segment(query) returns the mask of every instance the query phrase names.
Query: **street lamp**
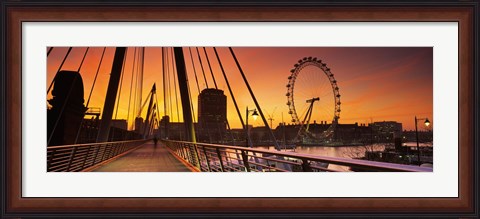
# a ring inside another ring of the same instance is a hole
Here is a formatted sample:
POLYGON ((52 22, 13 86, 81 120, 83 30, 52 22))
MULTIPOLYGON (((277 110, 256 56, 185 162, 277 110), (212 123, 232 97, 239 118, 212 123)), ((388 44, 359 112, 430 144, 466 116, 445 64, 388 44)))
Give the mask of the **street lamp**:
POLYGON ((249 147, 249 140, 248 123, 248 117, 250 112, 254 112, 252 114, 253 119, 256 120, 258 116, 258 114, 256 110, 257 109, 250 110, 248 109, 248 105, 246 108, 246 126, 245 124, 246 132, 246 147, 249 147))
POLYGON ((415 115, 415 125, 416 139, 417 149, 418 161, 419 165, 421 165, 420 154, 419 142, 418 131, 418 127, 417 122, 420 120, 425 120, 424 123, 424 124, 427 128, 430 124, 430 120, 429 122, 428 118, 417 118, 415 115))

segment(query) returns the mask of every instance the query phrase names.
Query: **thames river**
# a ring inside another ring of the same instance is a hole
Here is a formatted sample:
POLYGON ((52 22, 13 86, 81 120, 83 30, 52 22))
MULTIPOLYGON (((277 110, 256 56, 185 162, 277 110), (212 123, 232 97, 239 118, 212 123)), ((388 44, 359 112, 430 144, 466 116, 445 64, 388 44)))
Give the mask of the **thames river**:
MULTIPOLYGON (((383 145, 370 145, 368 146, 297 146, 294 152, 300 153, 316 155, 335 157, 350 158, 358 158, 364 156, 366 150, 375 151, 381 151, 386 147, 383 145)), ((258 146, 254 148, 257 148, 275 150, 274 146, 258 146)), ((294 151, 291 149, 287 149, 287 151, 294 151)), ((281 150, 284 151, 284 149, 281 150)))

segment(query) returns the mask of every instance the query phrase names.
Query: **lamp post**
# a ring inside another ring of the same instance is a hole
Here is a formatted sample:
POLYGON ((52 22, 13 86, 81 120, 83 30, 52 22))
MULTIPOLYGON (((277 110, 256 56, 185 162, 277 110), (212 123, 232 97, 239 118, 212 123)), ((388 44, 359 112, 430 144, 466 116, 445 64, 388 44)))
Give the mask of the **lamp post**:
POLYGON ((418 131, 418 126, 417 124, 419 120, 425 120, 424 123, 426 127, 427 125, 427 128, 430 124, 430 120, 429 122, 428 118, 417 118, 415 115, 415 125, 416 139, 417 149, 418 161, 419 165, 421 165, 420 154, 419 142, 418 131))
POLYGON ((252 114, 254 120, 256 120, 258 116, 258 114, 256 110, 257 109, 249 110, 247 105, 246 110, 246 123, 245 127, 246 131, 246 145, 247 149, 249 146, 249 140, 248 123, 248 117, 250 112, 254 112, 252 114))

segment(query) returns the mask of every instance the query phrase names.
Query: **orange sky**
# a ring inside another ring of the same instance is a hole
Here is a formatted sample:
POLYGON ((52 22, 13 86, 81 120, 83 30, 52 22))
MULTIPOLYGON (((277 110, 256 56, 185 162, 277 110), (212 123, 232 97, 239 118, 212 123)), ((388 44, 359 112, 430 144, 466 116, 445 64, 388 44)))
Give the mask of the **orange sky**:
MULTIPOLYGON (((273 119, 273 128, 282 120, 282 112, 285 122, 291 123, 286 97, 288 77, 293 66, 300 58, 312 56, 322 60, 330 67, 340 89, 341 105, 340 123, 367 123, 371 121, 397 121, 403 123, 404 130, 414 129, 414 116, 421 118, 428 117, 432 123, 433 105, 433 48, 419 47, 308 47, 304 48, 290 47, 242 47, 233 48, 249 82, 266 117, 270 114, 273 119)), ((303 116, 308 105, 303 100, 319 96, 321 101, 315 103, 312 120, 331 122, 333 115, 333 96, 331 86, 322 72, 314 68, 305 68, 300 74, 295 84, 296 109, 299 116, 303 116)), ((142 102, 144 101, 153 84, 157 83, 157 94, 160 107, 160 114, 164 114, 161 47, 146 47, 145 52, 142 102)), ((217 48, 243 117, 246 105, 252 109, 255 105, 227 48, 217 48)), ((132 72, 135 49, 131 47, 127 51, 120 97, 117 119, 126 119, 129 113, 130 126, 133 118, 134 96, 129 99, 131 83, 135 86, 135 76, 132 82, 132 72), (130 114, 127 107, 130 99, 130 114)), ((106 52, 90 102, 88 107, 103 107, 115 48, 109 47, 106 52)), ((219 90, 224 90, 227 97, 228 118, 232 128, 241 128, 240 122, 212 47, 206 47, 208 55, 219 90)), ((80 72, 83 78, 86 104, 103 49, 99 47, 91 47, 88 52, 80 72)), ((66 46, 53 49, 47 60, 47 89, 68 49, 66 46)), ((195 114, 197 110, 197 99, 198 91, 188 48, 183 48, 195 114)), ((77 70, 85 52, 86 47, 74 47, 62 69, 67 70, 77 70)), ((178 99, 180 115, 177 115, 176 98, 172 96, 172 112, 169 105, 167 112, 171 117, 171 121, 183 121, 180 99, 178 99)), ((192 48, 194 62, 200 89, 206 88, 196 50, 192 48)), ((208 85, 214 88, 212 77, 202 48, 199 49, 208 85)), ((264 126, 261 118, 253 122, 250 118, 249 123, 255 126, 264 126)), ((170 93, 175 94, 173 80, 170 93)), ((174 75, 169 73, 172 80, 174 75)), ((52 95, 48 94, 48 100, 52 95)))

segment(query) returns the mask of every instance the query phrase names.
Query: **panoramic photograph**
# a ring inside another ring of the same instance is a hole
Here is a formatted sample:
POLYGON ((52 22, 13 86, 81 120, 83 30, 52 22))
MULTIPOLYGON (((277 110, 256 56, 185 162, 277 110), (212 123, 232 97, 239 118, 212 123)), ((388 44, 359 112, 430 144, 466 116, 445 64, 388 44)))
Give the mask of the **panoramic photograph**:
POLYGON ((47 134, 47 172, 317 172, 406 172, 433 172, 433 47, 47 47, 46 52, 47 70, 47 134))

